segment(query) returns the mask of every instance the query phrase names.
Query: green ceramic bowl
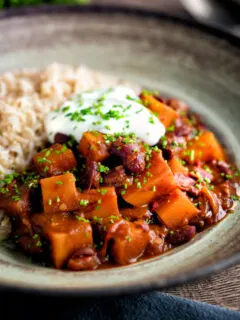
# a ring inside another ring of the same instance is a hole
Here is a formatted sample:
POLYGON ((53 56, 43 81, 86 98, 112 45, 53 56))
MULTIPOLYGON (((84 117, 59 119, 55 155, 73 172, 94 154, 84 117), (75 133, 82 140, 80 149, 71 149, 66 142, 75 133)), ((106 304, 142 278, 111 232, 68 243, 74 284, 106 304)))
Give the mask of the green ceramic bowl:
MULTIPOLYGON (((222 140, 232 158, 239 164, 240 156, 240 105, 240 58, 239 40, 220 32, 212 30, 158 14, 141 11, 132 11, 113 8, 91 7, 64 7, 44 7, 0 14, 0 72, 17 68, 43 66, 54 61, 73 64, 84 63, 95 69, 104 71, 135 82, 146 87, 160 90, 161 93, 182 99, 189 103, 195 111, 204 117, 206 121, 222 140)), ((133 265, 113 269, 88 272, 65 272, 30 264, 24 256, 16 254, 4 248, 0 248, 0 287, 52 294, 72 294, 81 296, 102 295, 157 289, 181 283, 204 276, 240 261, 240 217, 238 208, 235 213, 228 216, 224 221, 200 234, 191 242, 161 256, 133 265)))

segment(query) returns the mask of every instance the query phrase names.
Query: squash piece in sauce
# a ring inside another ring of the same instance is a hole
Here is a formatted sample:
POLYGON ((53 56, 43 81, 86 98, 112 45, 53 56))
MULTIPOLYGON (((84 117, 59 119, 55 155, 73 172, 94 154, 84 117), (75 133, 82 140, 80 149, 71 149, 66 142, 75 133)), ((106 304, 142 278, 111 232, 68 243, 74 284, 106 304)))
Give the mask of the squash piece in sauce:
POLYGON ((80 141, 78 148, 79 152, 86 158, 92 161, 100 162, 105 160, 109 155, 107 148, 107 146, 105 142, 102 134, 98 132, 89 132, 89 131, 84 133, 80 141))
POLYGON ((201 134, 188 143, 187 149, 183 150, 182 153, 182 158, 186 160, 188 162, 193 164, 198 162, 200 161, 205 162, 213 160, 226 160, 226 156, 224 151, 223 149, 212 132, 208 131, 206 131, 201 134))
POLYGON ((74 175, 70 173, 67 173, 62 175, 41 179, 40 182, 42 191, 44 212, 47 214, 58 212, 63 212, 76 210, 79 206, 79 202, 78 193, 75 183, 75 179, 74 175))
POLYGON ((122 219, 121 221, 115 223, 109 230, 105 239, 104 247, 102 249, 100 254, 105 256, 110 240, 113 242, 110 249, 111 254, 116 262, 121 265, 123 265, 136 262, 138 258, 142 256, 147 246, 151 239, 150 231, 149 226, 141 221, 133 222, 129 222, 122 219))
POLYGON ((173 174, 187 174, 188 172, 187 168, 182 165, 180 161, 182 161, 176 157, 174 157, 168 161, 168 164, 173 174))
POLYGON ((101 188, 94 190, 94 189, 80 193, 79 194, 80 209, 79 210, 84 212, 86 218, 89 219, 96 219, 94 220, 106 218, 110 216, 120 217, 118 206, 117 197, 114 187, 104 187, 106 188, 101 188))
POLYGON ((175 119, 177 119, 178 115, 178 113, 170 107, 163 103, 159 101, 151 95, 143 93, 141 93, 140 97, 147 108, 148 108, 156 115, 166 128, 170 126, 175 119))
POLYGON ((39 173, 43 176, 50 176, 60 174, 67 171, 73 170, 76 166, 77 165, 75 157, 71 149, 69 149, 64 145, 58 144, 54 144, 49 148, 45 149, 38 153, 34 156, 33 161, 39 173))
POLYGON ((158 206, 155 211, 162 222, 169 228, 174 229, 178 228, 187 223, 200 212, 198 210, 194 205, 185 193, 178 189, 174 191, 158 201, 158 206))
POLYGON ((145 172, 136 177, 133 184, 122 191, 122 196, 125 201, 135 206, 140 206, 151 203, 154 200, 165 194, 169 193, 177 187, 174 177, 167 163, 163 158, 161 152, 153 151, 149 162, 146 166, 145 172))
POLYGON ((151 213, 148 208, 148 206, 141 206, 143 207, 128 208, 124 208, 120 210, 122 217, 132 220, 141 219, 148 219, 151 217, 151 213))
POLYGON ((66 263, 68 258, 77 250, 83 248, 90 247, 93 245, 92 232, 92 228, 90 223, 86 219, 79 217, 73 215, 68 213, 59 213, 50 215, 42 214, 33 214, 32 221, 35 227, 42 228, 42 232, 49 241, 51 249, 51 253, 52 259, 56 268, 60 268, 66 263))

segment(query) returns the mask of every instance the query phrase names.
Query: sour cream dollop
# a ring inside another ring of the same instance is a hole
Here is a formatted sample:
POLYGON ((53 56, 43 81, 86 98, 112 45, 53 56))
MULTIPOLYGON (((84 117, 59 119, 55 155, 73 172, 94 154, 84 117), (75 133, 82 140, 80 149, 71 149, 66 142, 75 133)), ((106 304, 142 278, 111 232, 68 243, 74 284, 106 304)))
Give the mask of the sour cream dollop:
POLYGON ((45 119, 45 126, 49 140, 52 144, 56 133, 62 133, 68 135, 72 135, 78 142, 85 131, 98 131, 107 134, 123 133, 128 134, 133 133, 147 144, 151 146, 157 144, 160 139, 165 133, 165 127, 153 113, 143 105, 136 94, 132 89, 121 86, 112 88, 102 89, 82 93, 74 96, 71 100, 67 101, 57 110, 48 114, 45 119))

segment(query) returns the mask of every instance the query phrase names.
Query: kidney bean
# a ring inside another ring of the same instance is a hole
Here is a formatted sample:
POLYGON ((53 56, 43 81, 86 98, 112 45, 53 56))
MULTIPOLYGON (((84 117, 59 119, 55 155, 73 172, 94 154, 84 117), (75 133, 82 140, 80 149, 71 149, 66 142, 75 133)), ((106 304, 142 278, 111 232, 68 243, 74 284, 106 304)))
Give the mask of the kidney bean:
POLYGON ((145 167, 145 153, 143 150, 142 146, 136 143, 128 144, 123 143, 122 139, 119 139, 113 143, 110 149, 110 153, 117 156, 121 158, 122 161, 125 168, 131 172, 136 174, 140 174, 144 171, 145 167))
POLYGON ((56 133, 54 138, 54 142, 56 143, 63 144, 67 143, 69 139, 69 136, 62 133, 56 133))
POLYGON ((167 241, 172 244, 177 245, 187 242, 193 238, 196 233, 196 227, 194 226, 187 225, 179 229, 170 231, 167 237, 167 241))

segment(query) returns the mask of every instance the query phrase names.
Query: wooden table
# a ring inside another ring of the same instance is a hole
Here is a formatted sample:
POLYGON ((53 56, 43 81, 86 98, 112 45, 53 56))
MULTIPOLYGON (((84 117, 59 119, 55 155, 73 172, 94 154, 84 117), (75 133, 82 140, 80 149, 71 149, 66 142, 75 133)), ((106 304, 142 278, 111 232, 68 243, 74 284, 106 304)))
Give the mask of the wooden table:
MULTIPOLYGON (((235 310, 240 310, 240 265, 229 268, 206 279, 180 286, 179 286, 163 291, 169 294, 200 301, 225 307, 235 310)), ((190 17, 178 0, 114 0, 92 0, 92 2, 107 4, 123 5, 148 9, 157 10, 185 17, 190 17)))
POLYGON ((163 291, 169 294, 179 296, 183 298, 187 298, 221 306, 226 307, 233 310, 240 310, 240 265, 238 265, 222 271, 210 277, 205 279, 180 286, 179 286, 163 291))

